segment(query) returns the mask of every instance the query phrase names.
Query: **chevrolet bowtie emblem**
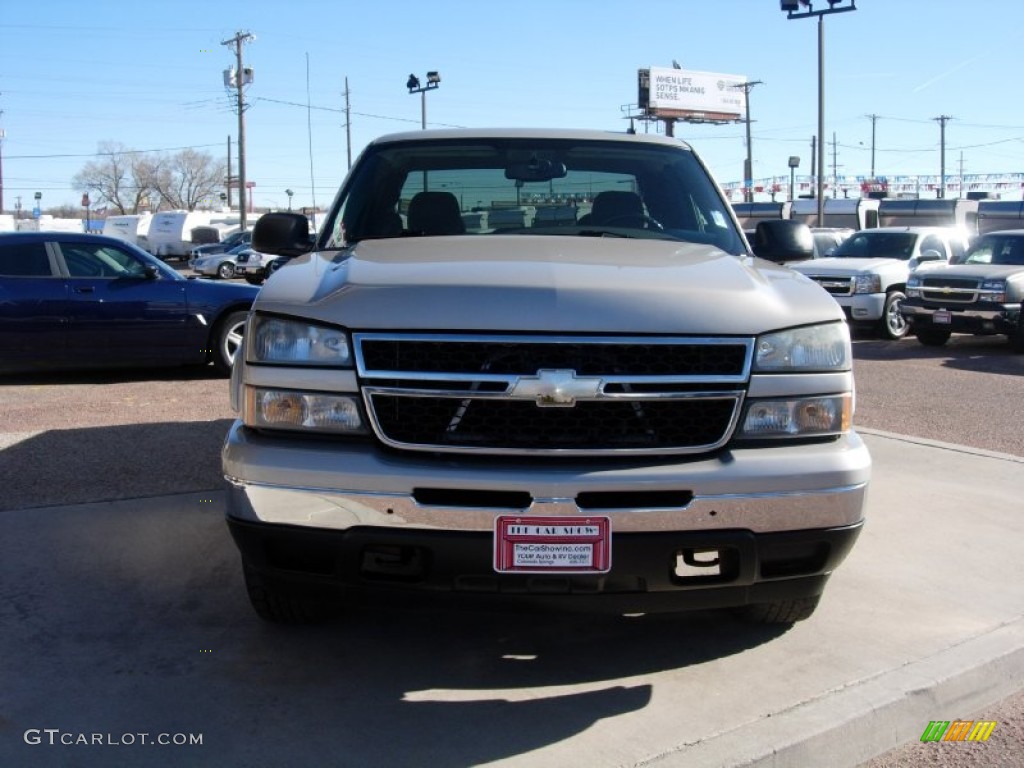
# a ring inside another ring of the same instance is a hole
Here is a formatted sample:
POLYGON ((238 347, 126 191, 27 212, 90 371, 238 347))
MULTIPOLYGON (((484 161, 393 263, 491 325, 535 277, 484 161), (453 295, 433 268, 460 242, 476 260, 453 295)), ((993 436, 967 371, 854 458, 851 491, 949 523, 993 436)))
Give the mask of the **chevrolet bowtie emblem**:
POLYGON ((535 376, 524 376, 518 378, 509 393, 511 397, 519 399, 534 399, 539 407, 573 407, 578 399, 592 399, 597 397, 602 387, 602 379, 593 377, 577 377, 575 370, 540 369, 535 376))

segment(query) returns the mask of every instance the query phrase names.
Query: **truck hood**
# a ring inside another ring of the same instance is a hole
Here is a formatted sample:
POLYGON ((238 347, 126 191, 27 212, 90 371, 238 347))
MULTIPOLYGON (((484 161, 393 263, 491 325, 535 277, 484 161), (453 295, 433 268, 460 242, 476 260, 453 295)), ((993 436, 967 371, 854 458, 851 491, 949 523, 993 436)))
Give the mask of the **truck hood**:
POLYGON ((729 255, 710 245, 661 240, 600 237, 488 235, 472 236, 366 240, 344 250, 308 254, 294 259, 265 282, 254 309, 339 324, 354 330, 460 331, 725 334, 751 335, 768 330, 842 319, 841 309, 823 289, 792 270, 756 259, 729 255))

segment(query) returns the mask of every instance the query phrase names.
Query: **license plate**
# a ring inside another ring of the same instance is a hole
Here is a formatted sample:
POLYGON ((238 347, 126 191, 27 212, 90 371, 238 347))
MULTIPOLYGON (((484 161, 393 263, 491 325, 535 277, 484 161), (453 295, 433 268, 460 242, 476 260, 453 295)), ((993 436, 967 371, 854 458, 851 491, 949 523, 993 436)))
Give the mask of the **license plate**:
POLYGON ((936 310, 933 314, 932 319, 934 324, 951 324, 951 313, 947 310, 936 310))
POLYGON ((494 569, 498 572, 533 573, 607 573, 611 566, 611 523, 608 517, 568 517, 500 516, 495 520, 494 541, 494 569))

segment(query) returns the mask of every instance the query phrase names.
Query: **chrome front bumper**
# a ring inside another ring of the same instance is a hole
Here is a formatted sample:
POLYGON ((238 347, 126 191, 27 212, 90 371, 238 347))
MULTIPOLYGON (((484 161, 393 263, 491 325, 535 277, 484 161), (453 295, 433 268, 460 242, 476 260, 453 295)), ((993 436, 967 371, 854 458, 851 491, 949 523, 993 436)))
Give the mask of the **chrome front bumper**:
POLYGON ((235 422, 221 453, 229 487, 227 517, 242 521, 335 530, 365 526, 429 530, 492 531, 497 515, 607 515, 618 532, 742 529, 762 533, 848 526, 862 521, 871 463, 866 446, 854 432, 834 442, 735 449, 701 460, 674 463, 670 460, 533 462, 466 461, 421 455, 412 457, 379 451, 373 444, 263 436, 235 422), (580 508, 579 494, 675 491, 692 495, 687 503, 669 507, 627 505, 580 508), (454 491, 469 499, 498 491, 530 500, 519 506, 422 503, 425 488, 433 499, 454 491))

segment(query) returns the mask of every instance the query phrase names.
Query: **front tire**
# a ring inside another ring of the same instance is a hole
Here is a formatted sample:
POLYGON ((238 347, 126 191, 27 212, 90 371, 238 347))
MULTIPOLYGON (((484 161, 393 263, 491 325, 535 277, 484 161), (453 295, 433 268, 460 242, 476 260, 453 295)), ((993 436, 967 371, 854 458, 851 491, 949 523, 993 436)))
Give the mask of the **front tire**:
POLYGON ((252 607, 260 618, 271 623, 292 625, 321 623, 335 616, 339 611, 339 605, 305 596, 284 587, 253 568, 246 563, 243 567, 246 588, 252 607))
POLYGON ((1024 353, 1024 312, 1018 320, 1018 324, 1016 329, 1009 337, 1009 339, 1011 350, 1017 353, 1024 353))
POLYGON ((230 262, 224 262, 217 267, 217 276, 222 279, 229 279, 234 277, 234 265, 230 262))
POLYGON ((899 340, 906 336, 909 330, 909 325, 907 321, 900 313, 900 306, 905 297, 904 293, 896 289, 887 293, 880 322, 880 330, 885 337, 890 340, 899 340))
POLYGON ((790 624, 807 619, 813 614, 820 600, 820 594, 815 596, 748 605, 738 609, 738 613, 741 618, 749 623, 769 625, 790 624))
POLYGON ((215 367, 224 374, 229 376, 235 356, 241 349, 244 337, 244 331, 248 312, 244 311, 237 311, 228 313, 218 324, 214 332, 213 360, 215 367))
POLYGON ((951 331, 943 329, 929 328, 916 329, 915 334, 919 342, 925 346, 936 347, 940 347, 944 346, 951 336, 951 331))

